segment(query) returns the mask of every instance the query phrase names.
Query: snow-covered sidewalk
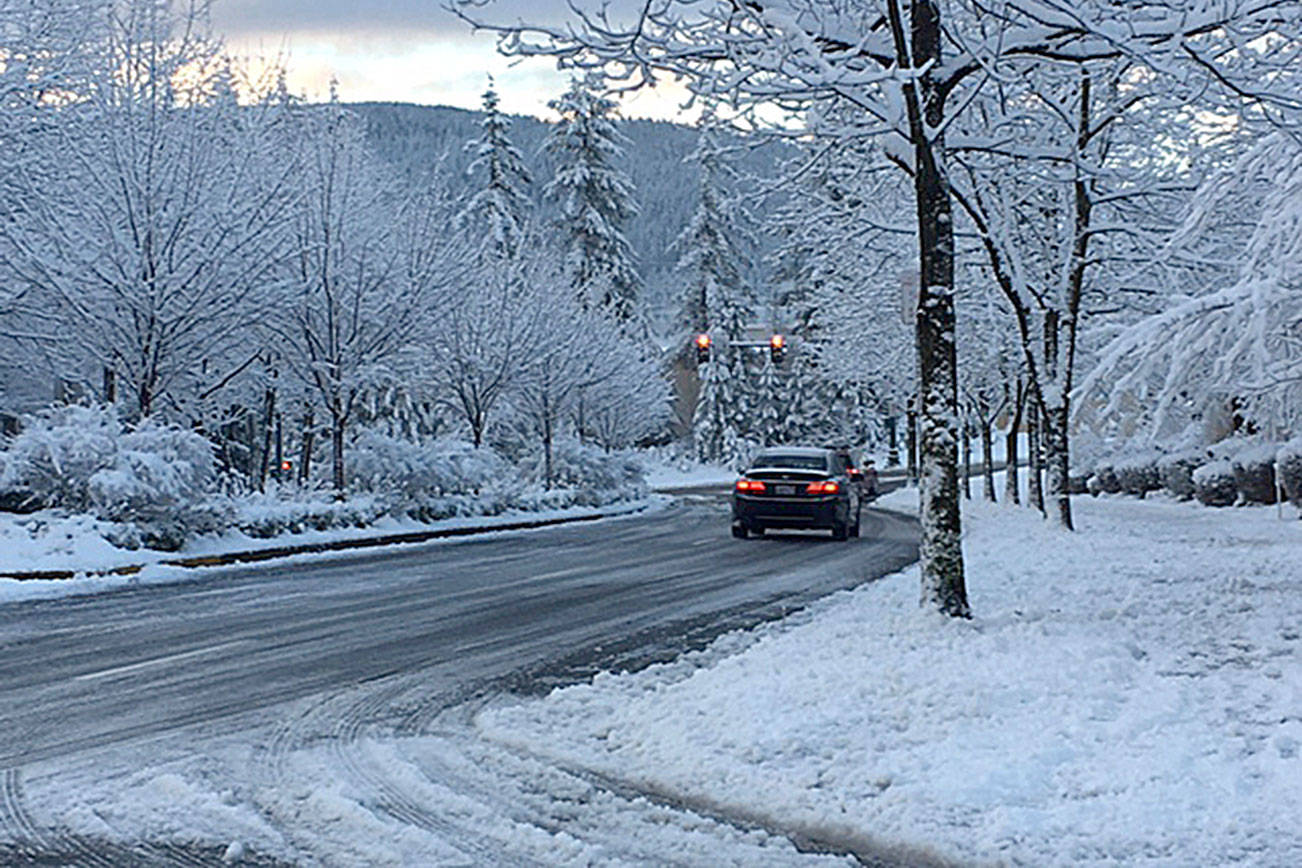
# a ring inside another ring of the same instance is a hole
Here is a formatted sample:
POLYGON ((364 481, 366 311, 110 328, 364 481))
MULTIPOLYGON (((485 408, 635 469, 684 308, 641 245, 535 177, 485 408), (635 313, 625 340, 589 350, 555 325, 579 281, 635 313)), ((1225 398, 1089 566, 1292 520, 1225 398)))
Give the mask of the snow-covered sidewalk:
MULTIPOLYGON (((724 637, 714 649, 632 675, 605 675, 541 698, 482 711, 477 724, 492 739, 701 805, 828 840, 904 854, 904 860, 1026 864, 1299 865, 1302 857, 1302 521, 1279 521, 1273 508, 1215 510, 1174 502, 1077 499, 1080 533, 1059 532, 1023 510, 977 504, 966 510, 966 556, 974 620, 960 623, 919 611, 917 567, 824 601, 810 611, 746 637, 724 637)), ((906 507, 911 491, 884 499, 906 507)))

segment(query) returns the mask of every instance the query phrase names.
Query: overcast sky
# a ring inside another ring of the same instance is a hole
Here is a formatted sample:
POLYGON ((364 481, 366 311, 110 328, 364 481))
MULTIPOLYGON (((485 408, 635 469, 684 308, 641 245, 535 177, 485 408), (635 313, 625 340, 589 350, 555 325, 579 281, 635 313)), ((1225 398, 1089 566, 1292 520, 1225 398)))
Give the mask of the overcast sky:
MULTIPOLYGON (((514 61, 496 54, 493 35, 472 32, 469 26, 441 8, 441 0, 391 0, 375 4, 345 0, 216 0, 213 7, 213 24, 235 55, 250 57, 286 55, 292 89, 316 98, 326 96, 331 78, 337 79, 341 98, 346 101, 395 101, 477 108, 489 74, 494 75, 505 111, 547 116, 546 102, 564 90, 568 78, 545 59, 514 61)), ((646 93, 625 101, 624 115, 672 119, 677 113, 675 99, 646 93)), ((535 18, 552 7, 555 18, 564 15, 564 0, 498 0, 493 14, 511 18, 508 2, 535 18)))

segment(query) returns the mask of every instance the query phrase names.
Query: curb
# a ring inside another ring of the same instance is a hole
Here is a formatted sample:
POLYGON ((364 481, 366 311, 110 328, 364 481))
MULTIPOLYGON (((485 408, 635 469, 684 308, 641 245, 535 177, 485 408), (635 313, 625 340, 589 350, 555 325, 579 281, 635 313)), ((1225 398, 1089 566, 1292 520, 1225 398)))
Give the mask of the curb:
POLYGON ((0 579, 20 581, 57 580, 70 580, 80 576, 125 576, 136 575, 147 566, 163 566, 194 568, 254 563, 298 555, 381 547, 424 542, 437 539, 468 536, 490 532, 524 530, 638 514, 648 509, 652 504, 646 503, 627 511, 518 521, 489 525, 453 527, 303 544, 208 555, 201 555, 163 560, 147 564, 136 564, 98 570, 56 570, 13 572, 0 572, 0 579))

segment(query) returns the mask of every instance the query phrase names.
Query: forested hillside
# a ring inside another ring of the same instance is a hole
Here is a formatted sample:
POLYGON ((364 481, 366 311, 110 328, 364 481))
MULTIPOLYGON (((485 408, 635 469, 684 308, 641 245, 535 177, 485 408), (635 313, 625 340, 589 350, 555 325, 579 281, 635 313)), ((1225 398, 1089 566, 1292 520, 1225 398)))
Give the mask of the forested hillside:
MULTIPOLYGON (((619 121, 619 128, 629 141, 624 168, 635 186, 640 212, 629 223, 627 234, 638 259, 645 284, 643 300, 647 314, 659 329, 667 325, 676 282, 674 267, 677 258, 668 249, 690 217, 698 196, 699 166, 684 160, 696 146, 697 132, 689 127, 661 121, 636 119, 619 121)), ((467 171, 471 158, 464 145, 477 136, 483 113, 448 107, 390 103, 358 103, 350 106, 365 118, 372 145, 380 155, 400 167, 413 182, 440 162, 449 170, 448 177, 468 183, 467 171)), ((512 116, 509 135, 521 150, 534 180, 530 196, 543 208, 539 192, 553 170, 541 148, 549 124, 534 117, 512 116)), ((741 170, 762 178, 775 175, 778 151, 771 147, 747 153, 737 161, 741 170)))

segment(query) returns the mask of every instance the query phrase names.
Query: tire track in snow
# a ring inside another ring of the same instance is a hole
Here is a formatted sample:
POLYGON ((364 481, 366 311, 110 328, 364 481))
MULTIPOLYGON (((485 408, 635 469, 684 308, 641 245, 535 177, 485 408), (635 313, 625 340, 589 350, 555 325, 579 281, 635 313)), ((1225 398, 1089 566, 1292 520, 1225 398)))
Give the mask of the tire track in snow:
MULTIPOLYGON (((351 704, 340 716, 331 735, 331 748, 340 765, 353 779, 378 796, 376 807, 394 819, 431 833, 444 843, 466 854, 477 865, 500 864, 507 842, 492 839, 490 831, 455 822, 446 815, 431 809, 397 783, 389 779, 384 768, 378 766, 365 753, 363 743, 367 728, 387 715, 406 688, 403 678, 398 678, 381 687, 377 685, 351 704)), ((542 865, 532 860, 516 857, 511 860, 512 864, 525 866, 542 865)))

